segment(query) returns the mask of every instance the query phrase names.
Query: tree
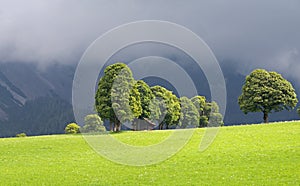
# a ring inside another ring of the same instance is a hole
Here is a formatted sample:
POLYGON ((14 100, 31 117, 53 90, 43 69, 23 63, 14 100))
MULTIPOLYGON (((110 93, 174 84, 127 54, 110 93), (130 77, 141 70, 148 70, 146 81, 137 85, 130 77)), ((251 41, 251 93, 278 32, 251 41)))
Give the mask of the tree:
POLYGON ((161 99, 159 104, 162 112, 163 119, 161 118, 159 125, 159 129, 163 129, 164 124, 165 125, 167 129, 172 125, 175 125, 176 123, 179 119, 180 115, 180 104, 179 100, 172 92, 168 90, 163 87, 159 86, 153 86, 155 87, 151 87, 151 89, 153 93, 156 98, 161 99))
POLYGON ((257 69, 252 72, 246 78, 245 84, 242 89, 242 94, 239 96, 238 101, 241 110, 246 114, 250 112, 263 112, 263 118, 265 123, 268 123, 268 114, 272 112, 277 112, 281 111, 285 109, 288 110, 292 110, 296 105, 298 101, 296 97, 296 94, 294 89, 290 82, 285 79, 279 74, 275 72, 269 72, 265 70, 261 69, 257 69))
POLYGON ((142 112, 140 116, 140 118, 149 118, 151 114, 150 104, 152 99, 154 99, 154 96, 149 86, 142 80, 138 80, 136 84, 137 88, 138 92, 139 90, 141 102, 142 112))
MULTIPOLYGON (((135 86, 139 93, 140 98, 141 110, 139 117, 135 117, 141 120, 150 119, 150 121, 155 122, 153 121, 158 120, 161 114, 161 109, 160 111, 159 103, 155 98, 155 97, 150 88, 143 80, 138 80, 135 85, 135 86)), ((136 120, 135 122, 134 120, 133 126, 137 125, 138 120, 136 120)))
POLYGON ((65 129, 65 133, 68 134, 76 134, 80 132, 79 129, 80 131, 80 126, 79 126, 75 123, 71 123, 67 125, 65 129))
POLYGON ((215 101, 211 102, 206 102, 206 98, 203 96, 198 96, 200 95, 193 97, 191 100, 196 107, 198 111, 199 115, 199 127, 207 127, 209 123, 210 125, 208 126, 220 126, 224 125, 223 121, 223 117, 222 114, 219 113, 219 107, 217 103, 215 101))
POLYGON ((300 117, 300 107, 298 107, 297 112, 300 117))
POLYGON ((188 126, 199 126, 199 113, 196 107, 190 99, 186 97, 181 97, 180 100, 181 112, 180 117, 179 126, 185 128, 188 126))
POLYGON ((116 131, 120 131, 121 127, 121 123, 129 121, 138 116, 141 112, 141 107, 139 103, 139 93, 137 90, 133 90, 135 81, 134 81, 131 70, 123 63, 116 63, 105 68, 103 77, 99 81, 97 92, 95 96, 95 108, 98 114, 101 118, 109 120, 110 124, 110 130, 116 131), (114 127, 111 125, 114 124, 114 127))
POLYGON ((192 102, 195 106, 196 107, 199 114, 199 125, 197 126, 202 127, 206 127, 208 123, 208 116, 204 114, 204 113, 206 106, 206 98, 204 96, 200 96, 198 95, 194 97, 191 100, 192 102))
POLYGON ((224 125, 223 118, 222 114, 218 112, 214 112, 212 113, 211 113, 209 118, 208 125, 210 127, 217 127, 222 126, 224 125))
POLYGON ((138 84, 139 85, 135 80, 132 87, 131 85, 130 95, 129 96, 129 100, 130 110, 131 108, 133 118, 129 119, 132 120, 134 118, 139 118, 143 112, 143 109, 141 99, 142 99, 144 95, 141 96, 141 94, 138 88, 138 84))
POLYGON ((207 102, 204 108, 204 116, 208 119, 206 124, 205 127, 207 126, 212 127, 224 126, 223 117, 221 113, 219 113, 219 108, 218 104, 214 101, 210 102, 207 102))
POLYGON ((84 119, 84 122, 85 124, 82 129, 81 131, 84 133, 92 133, 101 132, 105 132, 106 130, 103 124, 103 122, 100 117, 96 114, 89 114, 91 115, 87 115, 84 119))

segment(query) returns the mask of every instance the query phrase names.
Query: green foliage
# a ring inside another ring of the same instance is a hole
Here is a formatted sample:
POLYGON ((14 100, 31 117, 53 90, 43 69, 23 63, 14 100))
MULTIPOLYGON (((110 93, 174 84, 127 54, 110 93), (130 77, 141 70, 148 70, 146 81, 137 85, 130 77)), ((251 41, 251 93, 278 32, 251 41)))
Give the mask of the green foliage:
POLYGON ((218 104, 214 101, 212 102, 210 102, 206 103, 204 110, 204 114, 208 119, 208 123, 205 125, 209 127, 214 127, 223 126, 224 124, 223 120, 223 116, 219 113, 219 108, 218 104))
POLYGON ((27 136, 26 133, 20 133, 15 136, 17 137, 26 137, 27 136))
POLYGON ((206 98, 203 96, 196 96, 191 99, 191 100, 196 107, 200 116, 199 119, 199 127, 216 126, 224 126, 223 117, 219 112, 219 107, 217 103, 215 101, 211 102, 206 102, 206 98))
POLYGON ((106 130, 103 124, 103 122, 100 117, 96 114, 90 114, 92 115, 88 115, 84 118, 84 122, 85 124, 81 130, 82 133, 90 133, 105 132, 106 130))
POLYGON ((71 123, 67 125, 65 129, 65 133, 68 134, 76 134, 80 132, 80 126, 79 126, 75 123, 71 123))
POLYGON ((222 126, 224 125, 223 118, 222 114, 221 114, 217 112, 216 113, 212 113, 210 114, 208 126, 211 127, 217 127, 222 126))
POLYGON ((196 107, 198 111, 200 116, 203 116, 204 115, 204 111, 206 104, 206 98, 203 96, 198 96, 200 95, 193 97, 191 100, 196 107))
POLYGON ((208 119, 209 118, 205 115, 201 116, 200 115, 199 122, 199 127, 207 127, 209 122, 208 119))
POLYGON ((264 122, 267 123, 268 121, 268 114, 272 112, 277 112, 281 111, 285 109, 288 110, 292 110, 296 105, 298 101, 296 97, 296 94, 294 89, 290 82, 285 79, 279 74, 275 72, 269 72, 265 70, 261 69, 256 69, 251 74, 246 77, 245 83, 242 89, 242 93, 239 97, 238 102, 242 111, 246 114, 249 112, 263 112, 264 116, 264 122))
POLYGON ((136 83, 133 84, 135 85, 131 86, 131 88, 129 98, 129 102, 130 108, 132 112, 133 117, 129 119, 131 121, 135 118, 136 118, 140 117, 143 111, 141 100, 142 97, 138 89, 138 84, 136 83))
MULTIPOLYGON (((114 123, 114 131, 119 131, 121 128, 121 123, 128 121, 132 121, 136 117, 140 115, 142 111, 140 102, 139 93, 134 85, 135 82, 133 78, 131 70, 123 63, 116 63, 107 67, 104 72, 104 76, 100 80, 98 86, 97 92, 95 98, 95 107, 98 114, 101 118, 109 120, 111 124, 114 123)), ((112 131, 112 124, 111 126, 110 126, 112 131)))
POLYGON ((176 125, 177 121, 178 122, 180 115, 180 104, 179 100, 172 92, 168 90, 163 87, 159 86, 153 86, 155 87, 151 87, 151 89, 153 93, 156 97, 161 99, 160 105, 163 105, 165 109, 161 109, 164 117, 159 126, 160 129, 163 129, 163 125, 165 125, 167 129, 168 127, 172 125, 176 125))
MULTIPOLYGON (((214 141, 206 151, 198 152, 200 141, 205 133, 205 129, 197 129, 189 142, 175 155, 165 161, 152 166, 134 167, 115 163, 99 156, 86 142, 80 135, 56 135, 20 138, 0 138, 0 153, 1 185, 119 185, 163 185, 299 185, 300 181, 300 153, 299 149, 300 141, 300 122, 286 122, 268 125, 249 125, 225 127, 221 127, 214 141)), ((165 131, 125 132, 110 135, 128 145, 141 146, 154 145, 169 137, 173 132, 169 130, 165 131)))
POLYGON ((298 107, 297 112, 300 117, 300 107, 298 107))
POLYGON ((149 118, 151 114, 151 102, 153 98, 154 100, 154 96, 149 86, 142 80, 138 80, 136 83, 136 86, 140 94, 141 104, 142 108, 142 112, 140 116, 142 118, 149 118))
MULTIPOLYGON (((210 103, 206 103, 206 100, 204 96, 196 96, 190 100, 185 97, 181 98, 183 108, 181 113, 181 108, 179 99, 170 91, 163 87, 159 86, 149 87, 143 80, 135 81, 130 70, 124 63, 116 63, 107 67, 104 72, 104 76, 100 79, 95 99, 95 107, 98 114, 101 118, 109 120, 111 124, 114 123, 115 126, 113 130, 118 132, 120 129, 120 123, 129 122, 135 122, 136 117, 140 119, 147 118, 153 121, 159 121, 159 129, 168 128, 171 126, 177 125, 184 127, 191 125, 204 127, 208 125, 208 121, 211 113, 219 113, 218 105, 214 102, 210 103), (178 123, 181 116, 182 122, 178 123), (195 118, 198 121, 195 123, 195 118)), ((213 125, 223 124, 221 114, 215 114, 213 122, 218 122, 213 125)), ((112 131, 112 125, 110 126, 112 131)))
POLYGON ((196 107, 190 99, 186 97, 181 97, 180 100, 181 111, 179 123, 179 126, 185 128, 188 126, 199 126, 199 113, 196 107))
POLYGON ((201 127, 207 127, 208 123, 209 116, 210 112, 210 107, 207 106, 206 99, 204 96, 198 96, 200 95, 193 97, 191 100, 192 102, 195 106, 196 107, 199 114, 199 122, 198 126, 201 127))
POLYGON ((149 109, 151 112, 149 118, 152 121, 156 121, 154 120, 158 121, 164 116, 163 114, 165 109, 164 105, 165 104, 158 99, 154 98, 150 101, 149 109))

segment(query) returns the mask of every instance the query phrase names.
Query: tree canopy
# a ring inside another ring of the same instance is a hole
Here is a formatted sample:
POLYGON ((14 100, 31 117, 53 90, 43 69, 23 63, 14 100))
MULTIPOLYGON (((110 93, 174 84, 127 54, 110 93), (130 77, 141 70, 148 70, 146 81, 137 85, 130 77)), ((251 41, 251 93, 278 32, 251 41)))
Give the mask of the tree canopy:
POLYGON ((170 91, 163 87, 159 86, 153 86, 155 87, 151 87, 151 89, 153 93, 156 97, 161 98, 161 102, 160 105, 165 109, 160 109, 164 111, 162 111, 162 116, 164 116, 164 117, 159 125, 159 129, 163 129, 164 124, 165 125, 167 129, 172 125, 175 125, 178 120, 179 120, 180 114, 180 103, 178 98, 170 91))
POLYGON ((104 76, 100 78, 97 91, 95 97, 95 108, 99 116, 103 119, 109 121, 111 131, 117 131, 121 130, 121 124, 127 122, 131 123, 133 127, 139 119, 145 120, 149 122, 158 123, 160 129, 166 128, 167 129, 173 126, 180 126, 184 128, 190 125, 204 127, 208 126, 210 115, 215 116, 213 122, 222 123, 222 115, 218 113, 219 108, 215 102, 207 103, 204 96, 196 96, 190 100, 189 98, 185 97, 179 98, 170 91, 163 87, 159 86, 154 86, 150 88, 143 80, 134 80, 132 73, 128 66, 122 63, 116 63, 108 66, 104 71, 104 76))
POLYGON ((199 114, 199 122, 198 126, 201 127, 206 127, 208 123, 208 115, 205 115, 205 111, 204 113, 206 106, 206 98, 204 96, 200 96, 198 95, 194 97, 191 100, 197 109, 199 114))
POLYGON ((293 87, 290 82, 285 79, 279 74, 275 72, 269 72, 265 70, 261 69, 257 69, 252 72, 246 78, 245 84, 242 89, 242 94, 239 96, 238 101, 241 110, 246 114, 250 112, 261 112, 265 115, 263 117, 265 123, 268 123, 268 114, 272 112, 277 112, 281 111, 285 109, 288 110, 292 110, 296 105, 298 101, 296 95, 295 91, 293 87))
POLYGON ((134 85, 135 82, 133 78, 132 73, 128 66, 123 63, 115 63, 105 68, 104 75, 100 80, 98 86, 97 92, 95 96, 95 107, 97 112, 101 118, 109 120, 110 124, 110 130, 119 131, 121 128, 121 122, 131 121, 134 117, 138 117, 141 113, 141 107, 139 93, 134 85), (112 128, 112 124, 114 124, 114 128, 112 128))
POLYGON ((100 117, 96 114, 89 114, 91 115, 87 115, 84 119, 84 122, 86 124, 82 127, 81 132, 86 133, 92 133, 101 132, 105 132, 106 130, 103 124, 103 122, 100 117))
POLYGON ((180 116, 179 125, 180 127, 185 128, 189 126, 198 127, 199 125, 199 113, 196 107, 190 99, 186 97, 181 97, 180 100, 181 112, 180 116))
POLYGON ((154 96, 151 89, 150 88, 143 80, 138 80, 136 83, 136 85, 137 89, 140 94, 140 98, 141 102, 142 111, 140 115, 141 118, 149 118, 151 114, 151 102, 153 98, 154 100, 154 96))

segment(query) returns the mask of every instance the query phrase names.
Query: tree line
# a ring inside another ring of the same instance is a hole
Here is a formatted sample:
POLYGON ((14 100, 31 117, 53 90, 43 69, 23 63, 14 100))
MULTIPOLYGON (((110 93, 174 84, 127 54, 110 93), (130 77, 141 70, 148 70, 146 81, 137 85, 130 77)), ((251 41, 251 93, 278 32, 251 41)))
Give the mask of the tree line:
POLYGON ((131 123, 133 126, 139 120, 145 120, 153 122, 157 124, 159 129, 167 129, 173 127, 178 127, 185 128, 191 126, 197 127, 216 126, 223 125, 223 117, 219 112, 219 108, 216 102, 208 102, 204 96, 200 96, 198 95, 190 99, 186 97, 182 97, 178 98, 173 92, 163 87, 158 85, 151 87, 142 80, 135 80, 129 67, 123 63, 116 63, 105 67, 104 74, 100 79, 95 97, 95 109, 100 117, 104 120, 110 121, 110 131, 121 131, 121 123, 131 123))
MULTIPOLYGON (((223 117, 219 112, 219 108, 216 102, 208 102, 204 96, 196 96, 190 99, 186 97, 178 97, 164 87, 158 86, 149 87, 143 80, 134 80, 132 73, 128 66, 122 63, 117 63, 107 67, 104 72, 104 76, 100 78, 97 91, 95 98, 95 108, 99 116, 95 115, 87 116, 85 119, 86 126, 84 131, 103 131, 103 123, 101 118, 110 122, 110 131, 121 131, 121 123, 130 122, 134 125, 137 120, 157 121, 158 129, 167 129, 173 127, 178 127, 185 128, 189 126, 199 127, 216 126, 223 126, 223 117)), ((242 94, 239 96, 238 101, 241 110, 246 114, 250 112, 263 112, 263 122, 268 123, 269 113, 285 110, 293 110, 296 106, 298 102, 297 96, 295 90, 290 82, 285 79, 277 72, 270 72, 263 69, 256 69, 246 76, 245 82, 242 88, 242 94)), ((296 111, 300 116, 300 106, 296 111)))

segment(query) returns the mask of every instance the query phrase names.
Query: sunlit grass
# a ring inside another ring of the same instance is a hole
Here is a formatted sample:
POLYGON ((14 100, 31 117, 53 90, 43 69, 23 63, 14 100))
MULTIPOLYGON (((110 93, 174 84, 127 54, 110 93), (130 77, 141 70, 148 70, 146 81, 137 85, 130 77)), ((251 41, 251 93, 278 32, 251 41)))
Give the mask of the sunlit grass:
MULTIPOLYGON (((300 122, 287 122, 281 123, 262 125, 252 125, 229 127, 222 127, 215 140, 208 149, 203 152, 199 152, 199 143, 205 129, 197 129, 193 136, 186 146, 174 156, 158 164, 140 167, 128 166, 114 163, 100 156, 91 149, 81 135, 60 135, 33 137, 0 139, 0 185, 204 185, 300 185, 300 122)), ((163 140, 169 136, 170 131, 143 131, 141 132, 123 132, 112 136, 131 145, 151 145, 163 140)))

